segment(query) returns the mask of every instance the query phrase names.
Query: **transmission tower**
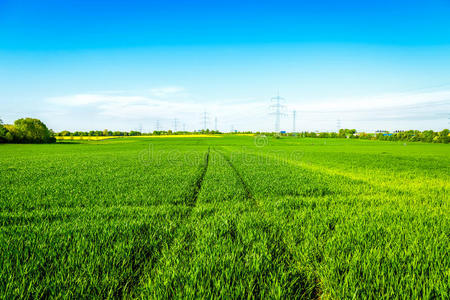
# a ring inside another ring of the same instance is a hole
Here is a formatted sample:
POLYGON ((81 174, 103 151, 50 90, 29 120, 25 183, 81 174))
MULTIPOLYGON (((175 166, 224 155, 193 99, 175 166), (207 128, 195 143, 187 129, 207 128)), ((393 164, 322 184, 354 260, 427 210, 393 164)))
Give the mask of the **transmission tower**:
POLYGON ((292 132, 295 133, 296 131, 296 110, 294 110, 293 113, 293 128, 292 132))
POLYGON ((183 131, 186 131, 186 125, 187 124, 183 123, 183 131))
POLYGON ((338 134, 341 128, 341 120, 339 119, 338 118, 336 124, 337 128, 337 132, 338 134))
POLYGON ((275 111, 271 114, 275 115, 275 132, 278 133, 280 132, 280 121, 281 117, 285 115, 282 111, 284 110, 285 106, 280 103, 285 100, 283 99, 285 98, 280 97, 278 93, 277 92, 277 96, 271 98, 271 102, 274 102, 274 104, 270 107, 275 111))
POLYGON ((216 116, 214 120, 215 126, 214 127, 216 132, 217 130, 217 118, 216 116))
POLYGON ((156 131, 160 131, 160 121, 158 120, 156 120, 156 131))
POLYGON ((174 132, 177 132, 178 119, 174 118, 173 122, 174 124, 174 132))

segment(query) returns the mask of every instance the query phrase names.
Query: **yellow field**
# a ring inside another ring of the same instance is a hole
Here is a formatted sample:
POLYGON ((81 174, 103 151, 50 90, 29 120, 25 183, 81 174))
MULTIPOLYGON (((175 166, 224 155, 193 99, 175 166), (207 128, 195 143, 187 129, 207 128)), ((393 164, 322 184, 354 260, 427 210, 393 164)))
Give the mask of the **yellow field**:
POLYGON ((205 137, 216 137, 214 138, 222 137, 222 135, 204 134, 200 134, 196 135, 190 134, 192 135, 160 135, 142 136, 136 136, 134 137, 149 138, 182 138, 205 137))
POLYGON ((55 138, 58 140, 84 140, 88 141, 89 140, 96 141, 109 139, 114 138, 118 138, 120 137, 110 136, 72 136, 74 137, 68 136, 56 136, 55 138))
POLYGON ((221 137, 224 135, 202 134, 195 135, 191 134, 192 135, 160 135, 132 136, 72 136, 74 137, 68 136, 56 136, 57 141, 58 140, 76 140, 97 141, 116 138, 201 138, 212 137, 216 138, 221 137))

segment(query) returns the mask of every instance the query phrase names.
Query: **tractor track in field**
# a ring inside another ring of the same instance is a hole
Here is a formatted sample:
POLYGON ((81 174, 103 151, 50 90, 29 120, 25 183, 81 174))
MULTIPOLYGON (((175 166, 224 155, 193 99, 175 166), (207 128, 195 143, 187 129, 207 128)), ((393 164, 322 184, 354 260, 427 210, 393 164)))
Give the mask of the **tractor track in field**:
POLYGON ((193 193, 194 194, 190 197, 192 198, 185 202, 188 206, 193 207, 195 206, 198 198, 199 193, 201 189, 202 184, 208 168, 209 163, 210 149, 208 146, 208 150, 205 157, 204 164, 202 171, 202 172, 195 182, 195 187, 193 193))
MULTIPOLYGON (((242 176, 232 162, 230 158, 220 151, 214 148, 212 149, 223 157, 234 172, 237 177, 241 183, 246 193, 246 198, 251 201, 254 209, 266 219, 270 219, 269 215, 264 207, 260 205, 253 195, 250 188, 245 181, 242 176)), ((295 255, 290 251, 293 247, 291 241, 287 241, 282 237, 278 237, 272 241, 277 242, 285 245, 285 252, 277 254, 277 257, 292 257, 295 255)), ((313 289, 311 293, 311 299, 321 299, 321 292, 318 283, 313 289)), ((300 284, 295 284, 296 286, 294 287, 292 292, 297 292, 302 289, 300 284)), ((289 265, 293 264, 287 259, 286 264, 289 265)), ((272 224, 271 223, 270 227, 275 229, 276 225, 272 224)), ((293 297, 297 297, 299 296, 296 294, 289 295, 293 297)))
MULTIPOLYGON (((187 222, 191 215, 194 208, 195 208, 201 187, 209 165, 210 149, 209 146, 204 159, 203 167, 201 171, 200 176, 196 179, 194 189, 191 195, 184 201, 184 205, 188 206, 188 209, 183 219, 174 227, 172 236, 167 242, 166 251, 172 248, 174 242, 177 237, 177 233, 182 226, 187 222)), ((153 263, 151 265, 148 269, 142 270, 136 278, 140 277, 144 271, 151 273, 162 261, 161 256, 164 250, 159 248, 159 254, 155 258, 151 259, 153 263)), ((131 293, 136 293, 136 288, 139 284, 139 279, 134 279, 131 284, 133 292, 131 293)), ((123 298, 123 290, 120 288, 117 294, 117 298, 123 298)), ((133 298, 137 297, 137 294, 132 294, 133 298)))
POLYGON ((245 181, 242 176, 236 168, 228 157, 220 151, 214 149, 214 151, 220 154, 226 161, 232 169, 238 178, 242 185, 246 193, 247 200, 248 199, 254 201, 253 195, 250 188, 249 187, 245 181))

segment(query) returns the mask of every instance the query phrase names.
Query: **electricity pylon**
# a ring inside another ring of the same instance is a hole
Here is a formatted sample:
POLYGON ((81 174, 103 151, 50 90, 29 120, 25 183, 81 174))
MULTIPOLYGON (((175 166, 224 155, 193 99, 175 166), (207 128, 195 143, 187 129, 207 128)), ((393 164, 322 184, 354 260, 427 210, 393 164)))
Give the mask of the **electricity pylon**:
POLYGON ((209 118, 207 113, 205 110, 202 114, 202 118, 203 128, 205 131, 207 128, 207 123, 209 118))
POLYGON ((275 103, 271 105, 271 107, 274 111, 274 112, 270 114, 275 115, 275 131, 276 133, 280 133, 280 120, 282 116, 286 116, 285 115, 282 111, 284 110, 285 106, 280 103, 285 100, 283 99, 285 98, 280 97, 278 93, 277 96, 271 98, 271 102, 273 102, 275 103))
POLYGON ((293 127, 292 132, 295 133, 296 131, 296 110, 294 110, 293 113, 293 127))

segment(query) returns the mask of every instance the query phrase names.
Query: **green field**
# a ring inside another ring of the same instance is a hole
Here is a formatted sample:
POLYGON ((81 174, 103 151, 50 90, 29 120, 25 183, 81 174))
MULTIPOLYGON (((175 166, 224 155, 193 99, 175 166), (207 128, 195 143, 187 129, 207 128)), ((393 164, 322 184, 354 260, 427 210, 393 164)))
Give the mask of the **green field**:
POLYGON ((0 295, 4 298, 41 298, 54 297, 77 298, 294 298, 368 299, 391 298, 449 298, 450 282, 450 146, 443 144, 405 143, 342 139, 272 138, 256 140, 252 137, 225 136, 220 138, 133 138, 99 141, 77 141, 46 145, 0 145, 0 295))

